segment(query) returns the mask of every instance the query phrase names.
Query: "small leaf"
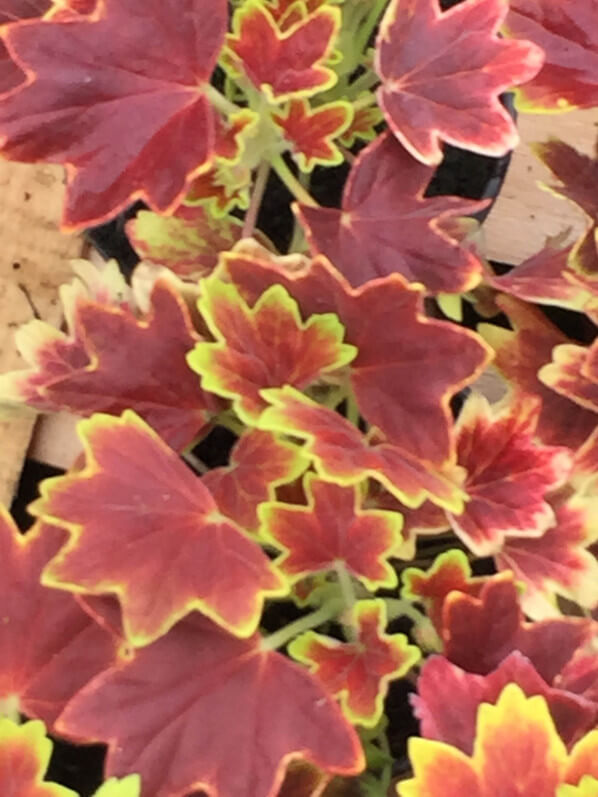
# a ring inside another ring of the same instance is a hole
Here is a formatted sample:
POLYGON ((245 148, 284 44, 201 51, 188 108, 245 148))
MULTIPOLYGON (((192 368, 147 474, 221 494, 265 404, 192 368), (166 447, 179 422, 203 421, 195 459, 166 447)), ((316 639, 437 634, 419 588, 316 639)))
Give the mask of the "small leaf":
POLYGON ((325 374, 347 365, 356 355, 356 348, 343 343, 344 329, 335 314, 313 315, 303 323, 296 303, 282 285, 274 285, 263 294, 253 307, 249 307, 235 286, 214 278, 202 282, 199 309, 217 342, 200 342, 187 359, 192 369, 201 375, 204 388, 224 397, 232 399, 236 412, 244 423, 255 424, 267 405, 261 394, 262 389, 290 385, 304 389, 325 374))
POLYGON ((120 419, 100 414, 78 425, 87 456, 85 469, 44 482, 42 497, 31 508, 36 514, 64 525, 70 531, 71 539, 44 571, 44 583, 74 592, 94 595, 115 594, 121 603, 126 638, 136 645, 146 645, 168 631, 180 618, 197 609, 240 636, 248 636, 256 629, 265 596, 285 594, 288 589, 258 545, 244 535, 241 529, 221 514, 207 487, 145 423, 129 410, 120 419))
POLYGON ((233 17, 233 33, 227 37, 227 60, 224 64, 235 73, 243 72, 258 90, 262 91, 271 102, 282 102, 290 97, 309 96, 332 87, 336 81, 336 73, 323 65, 331 54, 341 21, 339 9, 326 5, 316 9, 306 17, 299 19, 289 27, 281 30, 268 9, 260 0, 245 0, 242 6, 237 9, 233 17))
POLYGON ((301 170, 310 173, 316 165, 332 166, 343 162, 343 155, 334 143, 334 139, 339 137, 349 126, 353 113, 351 105, 343 101, 324 104, 312 109, 305 99, 292 99, 285 114, 272 114, 273 118, 283 131, 285 137, 291 144, 291 151, 301 170))
POLYGON ((302 453, 298 446, 284 441, 272 433, 251 428, 241 436, 232 450, 228 466, 211 469, 203 476, 202 481, 211 493, 221 512, 245 530, 256 534, 259 527, 258 508, 263 502, 275 500, 276 488, 297 479, 308 466, 309 461, 302 453))
POLYGON ((203 206, 189 207, 183 205, 171 216, 165 216, 149 211, 140 211, 135 218, 129 221, 126 226, 127 235, 137 254, 146 262, 165 266, 184 277, 196 279, 208 275, 217 265, 219 253, 229 249, 240 239, 242 232, 242 223, 231 216, 221 219, 214 218, 203 206))
POLYGON ((336 562, 343 562, 351 573, 362 581, 371 592, 381 587, 394 587, 397 581, 396 573, 387 560, 400 548, 402 519, 398 513, 363 509, 360 491, 358 487, 343 487, 317 478, 308 473, 303 482, 309 506, 300 506, 274 502, 260 506, 261 533, 265 539, 285 551, 274 563, 292 581, 307 575, 334 568, 336 562))
POLYGON ((357 641, 344 643, 314 632, 308 632, 294 640, 289 646, 290 655, 308 666, 329 692, 340 697, 343 711, 351 722, 371 728, 376 726, 383 714, 383 703, 390 681, 403 677, 419 660, 421 655, 418 648, 408 644, 408 638, 403 634, 385 635, 386 615, 384 603, 380 600, 364 600, 356 603, 352 613, 352 620, 357 630, 357 641))

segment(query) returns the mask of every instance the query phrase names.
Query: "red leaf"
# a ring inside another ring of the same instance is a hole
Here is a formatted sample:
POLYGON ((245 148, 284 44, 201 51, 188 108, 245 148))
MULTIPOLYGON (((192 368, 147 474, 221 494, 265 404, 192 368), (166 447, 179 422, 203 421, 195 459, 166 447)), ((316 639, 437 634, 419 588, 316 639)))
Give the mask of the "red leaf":
POLYGON ((96 225, 119 211, 136 198, 142 198, 155 210, 166 214, 179 204, 193 175, 210 159, 213 143, 213 114, 201 88, 211 75, 225 34, 227 5, 223 0, 107 0, 93 17, 54 19, 13 26, 5 37, 12 56, 28 73, 30 81, 4 98, 0 104, 0 134, 4 139, 4 153, 8 158, 28 162, 42 161, 68 164, 68 189, 63 223, 68 229, 96 225), (147 42, 160 42, 160 52, 170 54, 168 58, 159 58, 147 42))
POLYGON ((36 514, 63 524, 72 534, 69 542, 44 571, 44 582, 60 588, 95 595, 111 593, 120 598, 126 637, 137 645, 147 644, 163 634, 190 611, 199 610, 240 636, 248 636, 256 629, 265 596, 285 594, 286 586, 258 545, 247 538, 237 526, 222 515, 208 489, 164 442, 132 412, 126 411, 121 419, 98 415, 78 426, 88 456, 85 469, 44 482, 43 497, 32 506, 36 514))
MULTIPOLYGON (((3 0, 0 4, 0 30, 6 31, 5 25, 19 21, 43 16, 51 7, 51 0, 3 0)), ((3 41, 0 41, 0 94, 13 89, 25 80, 26 75, 11 57, 3 41)))
POLYGON ((373 728, 379 721, 383 712, 383 703, 390 681, 403 677, 420 659, 419 648, 408 644, 408 638, 403 634, 390 635, 383 633, 387 623, 385 605, 382 600, 363 600, 356 603, 351 615, 357 634, 355 641, 345 643, 310 631, 295 639, 289 646, 290 655, 307 665, 330 693, 340 697, 343 711, 351 722, 373 728))
POLYGON ((597 298, 579 283, 579 276, 569 265, 570 259, 575 250, 575 246, 555 247, 548 245, 544 249, 504 275, 487 277, 486 281, 492 286, 511 295, 528 302, 567 308, 592 315, 596 312, 597 298))
POLYGON ((3 795, 15 795, 15 797, 77 797, 75 792, 57 784, 43 781, 52 754, 52 741, 46 737, 43 722, 32 721, 19 725, 6 718, 0 718, 0 786, 3 795))
POLYGON ((305 323, 301 319, 297 305, 282 285, 273 285, 250 308, 233 284, 215 278, 202 281, 199 309, 216 342, 199 342, 187 359, 191 368, 201 375, 203 387, 223 397, 232 399, 236 412, 244 423, 255 424, 266 405, 261 389, 288 385, 305 388, 328 373, 342 368, 355 357, 356 349, 343 343, 344 329, 335 314, 312 315, 305 323))
POLYGON ((444 507, 462 508, 462 492, 457 484, 455 475, 445 474, 412 456, 405 450, 387 443, 370 446, 361 432, 344 418, 329 408, 317 404, 293 389, 287 388, 263 391, 263 395, 273 406, 264 411, 260 419, 260 427, 283 433, 292 430, 293 435, 307 440, 304 451, 313 460, 317 472, 326 479, 346 487, 360 483, 366 478, 375 479, 407 506, 418 506, 426 497, 444 507))
MULTIPOLYGON (((484 702, 478 709, 475 735, 476 740, 472 758, 468 757, 460 751, 441 742, 414 738, 409 742, 409 755, 416 777, 398 784, 399 794, 403 797, 422 795, 429 797, 482 797, 493 794, 510 795, 535 795, 539 797, 565 796, 562 783, 578 783, 583 775, 596 773, 596 753, 598 749, 598 733, 590 732, 575 746, 569 755, 556 730, 545 699, 539 694, 528 698, 517 684, 510 683, 505 686, 494 706, 484 702)), ((587 782, 578 790, 567 790, 567 794, 589 795, 596 792, 584 789, 587 782)))
POLYGON ((503 547, 496 559, 498 568, 512 570, 517 580, 524 583, 525 590, 521 598, 522 607, 528 616, 537 619, 560 614, 555 595, 562 595, 584 607, 591 609, 598 605, 598 561, 586 548, 595 540, 594 521, 596 510, 596 500, 575 496, 567 501, 562 500, 555 504, 556 523, 535 540, 517 536, 507 538, 503 547))
POLYGON ((261 507, 258 514, 262 523, 261 532, 267 540, 285 552, 274 563, 292 582, 309 574, 331 569, 339 562, 343 562, 349 571, 373 591, 383 586, 392 588, 397 582, 396 573, 388 561, 389 556, 396 556, 400 548, 402 519, 398 513, 363 509, 359 487, 344 487, 315 478, 312 474, 307 474, 303 482, 308 501, 308 507, 272 502, 261 507))
POLYGON ((364 765, 358 737, 344 719, 334 701, 309 673, 278 653, 261 647, 259 636, 241 641, 196 615, 172 629, 164 638, 137 652, 134 658, 98 677, 72 701, 60 718, 60 731, 80 738, 102 740, 109 745, 106 776, 138 771, 142 782, 142 797, 179 797, 197 789, 229 797, 276 797, 288 764, 292 759, 306 759, 330 773, 357 774, 364 765), (156 695, 168 695, 168 701, 156 700, 156 695))
MULTIPOLYGON (((574 147, 560 140, 552 138, 546 142, 533 144, 533 150, 537 157, 549 168, 560 184, 549 186, 552 191, 576 204, 592 219, 598 219, 598 200, 596 196, 595 186, 598 179, 598 145, 594 157, 590 157, 577 151, 574 147)), ((598 90, 598 71, 596 74, 598 90)), ((598 68, 598 50, 596 63, 598 68)))
POLYGON ((334 139, 340 136, 348 127, 353 115, 352 107, 349 103, 342 101, 321 105, 312 110, 305 99, 292 99, 285 114, 272 114, 274 121, 282 128, 285 138, 290 142, 293 155, 302 171, 311 172, 316 165, 337 165, 343 161, 343 155, 334 143, 334 139))
POLYGON ((220 400, 202 390, 186 362, 186 355, 200 338, 193 328, 185 301, 165 282, 158 282, 152 291, 150 314, 139 320, 127 309, 81 299, 76 304, 70 338, 39 322, 32 326, 30 336, 25 326, 23 352, 32 369, 2 375, 0 393, 43 411, 66 410, 87 417, 95 412, 106 412, 117 415, 131 407, 142 417, 173 447, 181 449, 194 440, 207 425, 211 414, 219 410, 220 400))
POLYGON ((242 223, 232 216, 221 219, 214 218, 203 206, 189 207, 183 205, 171 216, 165 216, 142 210, 126 224, 127 236, 138 255, 146 262, 167 267, 183 277, 197 279, 208 275, 216 267, 220 252, 230 249, 242 235, 242 223))
POLYGON ((352 121, 347 129, 340 138, 340 143, 349 148, 353 146, 357 140, 370 141, 374 139, 377 135, 376 126, 382 122, 384 118, 382 113, 376 104, 368 107, 357 108, 354 112, 352 121))
POLYGON ((327 4, 281 31, 269 10, 258 0, 247 0, 235 13, 233 20, 233 33, 227 37, 227 54, 230 60, 229 66, 235 74, 244 72, 251 82, 273 102, 281 102, 291 97, 310 96, 333 86, 337 80, 335 72, 323 65, 331 54, 340 25, 340 10, 327 4))
POLYGON ((42 719, 51 726, 70 698, 93 677, 112 663, 116 656, 116 640, 85 614, 72 596, 59 590, 51 589, 40 584, 40 572, 65 542, 65 532, 53 526, 39 524, 25 535, 19 533, 7 513, 0 512, 0 557, 4 575, 0 583, 0 616, 4 619, 0 625, 0 700, 17 701, 15 708, 26 715, 42 719))
POLYGON ((567 338, 549 322, 540 310, 508 296, 502 296, 497 299, 498 306, 507 314, 514 330, 508 330, 482 323, 477 330, 496 352, 493 364, 517 389, 527 394, 540 396, 542 403, 536 434, 543 443, 551 445, 567 445, 574 449, 583 443, 596 426, 596 416, 592 412, 579 409, 568 399, 560 396, 540 382, 537 375, 540 367, 550 362, 553 348, 559 344, 568 342, 567 338))
POLYGON ((472 394, 461 411, 457 425, 458 464, 468 472, 464 487, 469 498, 461 515, 451 514, 450 519, 454 531, 476 555, 483 556, 498 553, 506 538, 513 536, 539 538, 555 521, 554 511, 545 498, 547 493, 563 485, 571 471, 572 463, 569 449, 538 445, 533 441, 541 405, 537 398, 532 396, 521 396, 498 407, 491 408, 487 400, 479 394, 472 394))
POLYGON ((430 619, 439 632, 442 627, 442 610, 446 597, 453 591, 477 596, 485 582, 485 578, 477 577, 472 577, 471 570, 466 554, 458 549, 452 549, 437 556, 431 566, 426 570, 410 567, 405 570, 402 575, 403 586, 401 593, 403 597, 423 604, 430 619))
POLYGON ((552 354, 552 362, 542 367, 538 373, 538 377, 543 384, 587 410, 598 413, 598 346, 596 342, 588 347, 572 344, 563 344, 554 348, 552 354))
POLYGON ((499 94, 515 85, 530 80, 539 70, 543 62, 543 50, 527 42, 504 41, 497 36, 509 8, 500 0, 469 0, 441 13, 438 0, 395 0, 389 5, 380 27, 376 57, 376 69, 382 80, 378 100, 394 133, 415 158, 426 164, 438 164, 442 159, 441 140, 471 151, 493 156, 501 156, 518 144, 518 135, 512 118, 500 102, 499 94))
POLYGON ((517 592, 512 573, 506 572, 495 576, 484 584, 478 598, 454 591, 447 596, 442 609, 442 636, 445 646, 445 655, 451 661, 469 672, 485 674, 496 668, 505 657, 514 650, 518 650, 528 658, 547 683, 551 683, 580 646, 595 634, 595 628, 590 621, 570 617, 526 623, 518 603, 517 592))
POLYGON ((286 442, 269 432, 251 429, 240 438, 231 452, 229 466, 211 469, 203 476, 202 481, 212 495, 220 511, 246 531, 257 532, 259 525, 257 510, 261 503, 275 500, 277 487, 297 479, 306 468, 309 463, 296 445, 286 442))
POLYGON ((523 110, 570 110, 575 107, 588 108, 598 106, 598 36, 594 22, 598 13, 598 3, 594 0, 569 0, 565 3, 555 3, 550 0, 511 0, 506 25, 507 34, 518 39, 527 39, 542 47, 545 53, 545 65, 535 77, 518 90, 518 106, 523 110))
POLYGON ((336 312, 345 329, 345 340, 358 348, 358 354, 351 364, 350 380, 361 413, 370 424, 382 430, 390 442, 414 457, 440 466, 453 460, 452 415, 449 404, 451 396, 477 378, 487 365, 490 351, 476 335, 453 324, 424 318, 421 292, 412 286, 407 286, 399 274, 370 282, 355 291, 324 258, 317 258, 306 267, 293 273, 267 260, 267 255, 254 256, 232 253, 224 256, 223 268, 248 301, 255 301, 268 286, 280 282, 297 301, 304 319, 315 313, 336 312))
POLYGON ((516 650, 507 656, 495 670, 484 676, 469 673, 457 667, 441 656, 432 656, 424 663, 417 682, 418 695, 411 698, 415 714, 420 721, 421 734, 426 738, 435 739, 454 746, 469 755, 473 752, 478 708, 483 703, 495 704, 506 683, 516 683, 527 696, 541 695, 546 699, 552 718, 563 741, 570 746, 594 726, 598 708, 591 702, 564 690, 552 687, 543 680, 528 659, 516 650))
POLYGON ((447 219, 477 212, 488 203, 448 196, 425 198, 424 192, 433 175, 433 169, 417 162, 398 144, 390 133, 384 133, 360 153, 353 166, 343 194, 342 209, 298 206, 298 215, 313 249, 327 256, 353 286, 359 286, 375 278, 398 272, 410 281, 421 282, 430 293, 458 293, 472 288, 480 281, 481 269, 479 260, 446 231, 442 225, 447 219))

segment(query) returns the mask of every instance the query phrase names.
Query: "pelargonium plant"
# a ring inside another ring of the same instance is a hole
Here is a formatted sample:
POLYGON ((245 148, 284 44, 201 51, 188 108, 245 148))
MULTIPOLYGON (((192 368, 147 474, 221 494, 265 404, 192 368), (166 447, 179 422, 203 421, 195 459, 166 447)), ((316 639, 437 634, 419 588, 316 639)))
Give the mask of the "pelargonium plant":
POLYGON ((429 0, 2 0, 0 138, 5 159, 65 165, 64 230, 81 230, 109 221, 139 199, 146 207, 127 223, 128 238, 142 259, 129 284, 116 266, 75 262, 76 280, 63 288, 64 329, 33 320, 16 334, 27 367, 0 378, 2 406, 75 413, 83 452, 68 473, 42 482, 33 529, 21 535, 6 512, 0 520, 0 789, 3 794, 67 797, 72 789, 44 780, 53 738, 108 745, 101 797, 258 797, 356 794, 413 797, 598 795, 598 343, 570 339, 552 320, 551 306, 598 324, 598 161, 555 139, 536 144, 536 152, 555 176, 552 190, 582 208, 588 228, 579 241, 551 240, 537 255, 500 276, 487 264, 474 215, 489 201, 425 193, 448 144, 485 156, 502 157, 518 144, 517 124, 500 97, 513 90, 520 114, 598 107, 598 0, 469 0, 441 5, 429 0), (280 198, 274 213, 293 219, 279 242, 259 228, 270 193, 280 198), (339 207, 320 206, 314 186, 348 174, 339 207), (487 371, 500 372, 503 396, 493 403, 476 388, 487 371), (390 710, 406 693, 419 736, 390 710))

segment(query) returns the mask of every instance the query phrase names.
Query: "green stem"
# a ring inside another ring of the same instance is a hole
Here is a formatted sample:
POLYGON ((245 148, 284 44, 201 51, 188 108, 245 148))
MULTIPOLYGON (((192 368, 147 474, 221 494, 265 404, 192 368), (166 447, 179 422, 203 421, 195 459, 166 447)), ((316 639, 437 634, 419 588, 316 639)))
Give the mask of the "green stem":
POLYGON ((428 617, 411 604, 408 600, 389 598, 385 600, 389 622, 399 617, 404 616, 413 621, 415 625, 420 625, 429 621, 428 617))
POLYGON ((339 611, 343 609, 342 602, 337 599, 333 599, 322 606, 318 609, 302 617, 273 633, 263 638, 261 642, 261 650, 275 650, 286 645, 287 643, 300 634, 306 631, 319 626, 338 615, 339 611))
POLYGON ((377 738, 378 744, 383 753, 385 753, 389 760, 385 765, 381 774, 380 779, 383 794, 387 794, 389 790, 392 779, 392 755, 385 727, 380 732, 377 738))
POLYGON ((211 84, 207 84, 204 88, 207 97, 211 104, 218 110, 225 115, 227 115, 239 112, 241 108, 226 97, 213 86, 211 84))
POLYGON ((287 165, 281 155, 275 155, 270 162, 272 167, 280 179, 297 200, 303 204, 313 207, 318 207, 318 204, 295 176, 287 165))
POLYGON ((264 195, 270 170, 270 164, 266 161, 262 161, 258 167, 252 194, 250 204, 245 216, 242 232, 242 238, 250 237, 253 233, 255 228, 260 206, 264 195))
POLYGON ((361 54, 365 52, 371 35, 375 27, 376 27, 383 12, 388 3, 388 0, 376 0, 373 4, 366 18, 360 26, 358 30, 355 47, 356 51, 361 54))
POLYGON ((229 411, 225 411, 215 418, 215 424, 222 426, 228 429, 238 436, 242 434, 246 427, 229 411))
POLYGON ((351 96, 357 96, 365 91, 368 91, 380 81, 379 76, 374 72, 369 70, 357 78, 354 82, 350 84, 349 89, 351 96))
POLYGON ((347 404, 346 417, 348 421, 352 424, 357 427, 359 423, 360 414, 358 406, 354 395, 352 391, 350 391, 347 396, 347 404))

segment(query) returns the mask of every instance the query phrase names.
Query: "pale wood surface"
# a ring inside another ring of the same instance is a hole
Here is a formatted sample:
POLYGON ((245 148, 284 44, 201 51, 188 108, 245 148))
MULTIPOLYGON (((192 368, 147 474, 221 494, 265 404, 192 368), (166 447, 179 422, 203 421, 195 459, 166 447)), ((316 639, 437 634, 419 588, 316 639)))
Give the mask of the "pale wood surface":
POLYGON ((592 154, 598 134, 598 107, 592 110, 549 115, 537 114, 521 114, 518 119, 521 143, 514 153, 501 193, 483 228, 487 258, 516 266, 543 248, 547 238, 557 235, 571 226, 571 241, 575 240, 585 228, 587 221, 580 209, 571 203, 555 196, 539 186, 538 181, 556 183, 550 172, 533 154, 528 144, 547 140, 550 136, 559 138, 586 154, 592 154))
MULTIPOLYGON (((82 237, 62 234, 59 229, 63 192, 63 173, 61 168, 44 165, 31 165, 15 164, 0 160, 0 324, 0 371, 4 372, 21 367, 23 363, 15 348, 13 335, 16 328, 36 316, 55 325, 60 324, 61 314, 58 297, 58 286, 70 278, 69 258, 81 256, 83 248, 82 237)), ((34 415, 0 422, 0 502, 9 504, 13 496, 33 429, 34 415)))

